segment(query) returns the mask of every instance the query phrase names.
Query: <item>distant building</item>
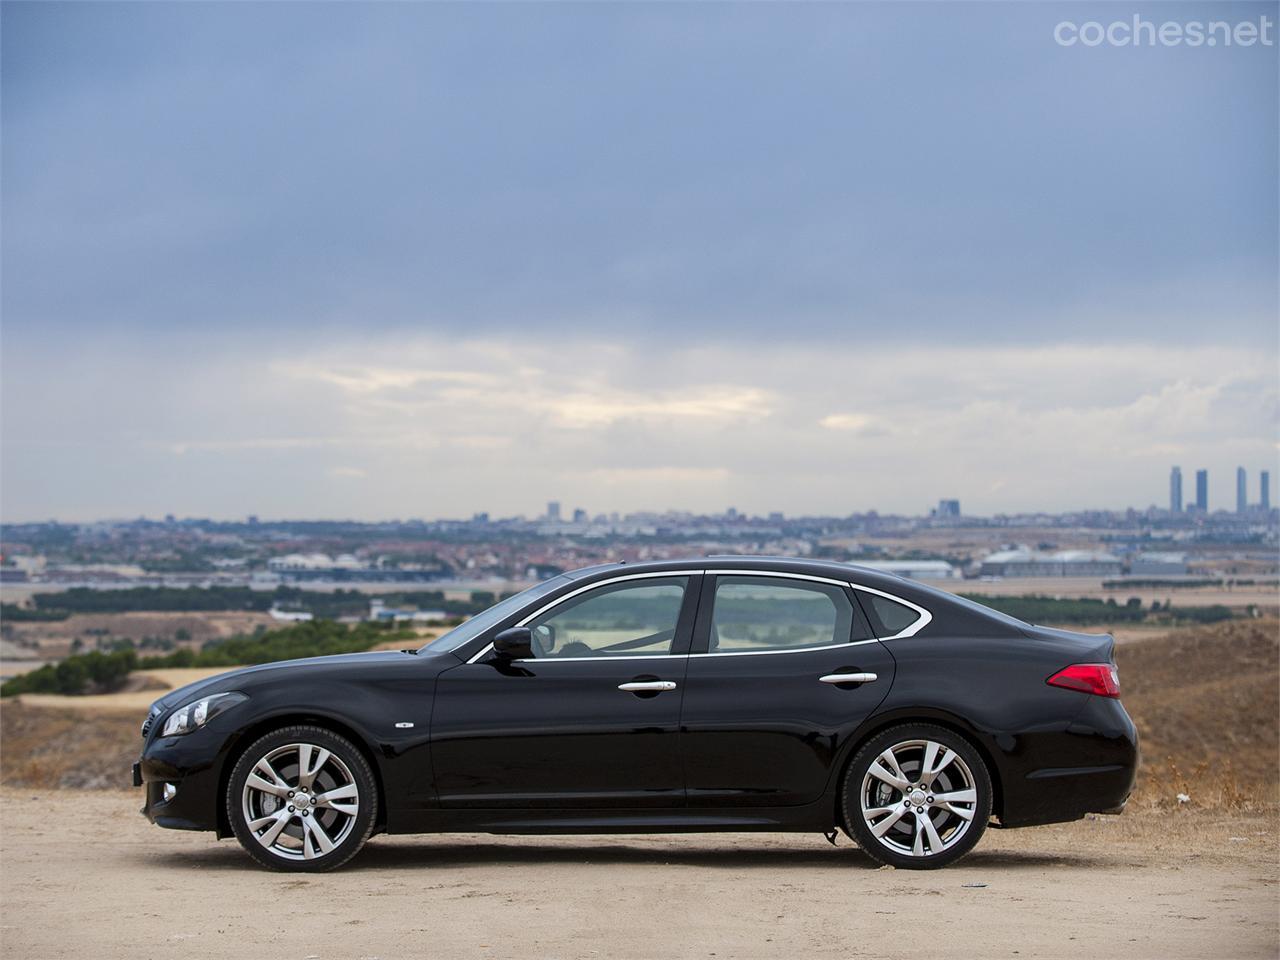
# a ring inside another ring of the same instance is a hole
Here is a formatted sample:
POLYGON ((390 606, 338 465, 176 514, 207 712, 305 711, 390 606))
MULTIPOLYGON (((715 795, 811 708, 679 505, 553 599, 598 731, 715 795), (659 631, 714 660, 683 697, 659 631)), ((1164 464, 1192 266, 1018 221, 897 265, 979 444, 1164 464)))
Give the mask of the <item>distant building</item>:
POLYGON ((953 565, 944 561, 918 560, 888 561, 866 562, 858 561, 857 565, 893 574, 904 578, 922 580, 940 580, 957 578, 961 575, 953 565))
POLYGON ((1013 578, 1018 577, 1102 577, 1119 575, 1122 571, 1120 558, 1105 552, 1075 550, 1060 551, 1051 553, 1034 551, 1028 547, 1023 546, 1012 549, 995 552, 981 561, 980 576, 1013 578))
POLYGON ((1171 471, 1170 478, 1170 511, 1175 514, 1183 512, 1182 472, 1179 466, 1174 466, 1171 471))
POLYGON ((368 620, 378 622, 422 622, 443 620, 446 616, 445 612, 437 610, 422 610, 411 608, 404 608, 388 607, 383 599, 370 599, 368 620))
POLYGON ((367 562, 350 553, 334 557, 321 553, 293 554, 270 558, 267 562, 268 573, 289 581, 381 581, 420 582, 435 579, 440 573, 440 567, 422 564, 390 566, 367 562))
POLYGON ((1203 513, 1208 513, 1208 473, 1207 469, 1201 469, 1196 471, 1196 504, 1197 510, 1203 513))
POLYGON ((1160 552, 1148 552, 1139 554, 1131 561, 1130 572, 1132 576, 1160 576, 1185 575, 1188 571, 1186 555, 1182 553, 1160 552))
POLYGON ((588 522, 588 514, 586 510, 581 508, 576 508, 573 512, 573 522, 576 524, 583 524, 588 522))
POLYGON ((305 622, 313 620, 314 617, 312 613, 308 611, 282 609, 273 604, 268 611, 269 615, 275 620, 289 622, 305 622))
POLYGON ((1247 471, 1243 466, 1237 467, 1236 478, 1236 512, 1242 514, 1246 512, 1248 508, 1247 491, 1247 471))
POLYGON ((1260 476, 1260 506, 1263 511, 1270 511, 1270 471, 1262 470, 1260 476))
POLYGON ((957 518, 961 515, 960 502, 958 499, 940 499, 934 515, 939 518, 957 518))
POLYGON ((489 512, 478 512, 473 514, 472 523, 485 524, 489 523, 490 517, 489 512))
POLYGON ((344 570, 357 570, 365 565, 353 554, 345 554, 334 557, 321 553, 291 554, 267 560, 267 566, 270 571, 278 573, 290 573, 295 574, 328 572, 344 570))
POLYGON ((557 501, 551 501, 547 503, 546 514, 546 520, 553 522, 559 522, 561 518, 561 504, 557 501))

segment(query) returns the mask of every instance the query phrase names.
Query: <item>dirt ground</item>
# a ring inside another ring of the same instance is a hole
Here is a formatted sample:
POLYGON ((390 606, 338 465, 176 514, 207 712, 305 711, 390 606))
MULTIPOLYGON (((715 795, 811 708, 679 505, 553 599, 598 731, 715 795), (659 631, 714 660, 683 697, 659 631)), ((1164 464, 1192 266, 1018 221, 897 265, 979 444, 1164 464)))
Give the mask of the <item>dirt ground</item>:
POLYGON ((234 841, 156 829, 137 815, 140 792, 80 791, 37 792, 5 788, 1 794, 0 948, 6 958, 214 957, 333 960, 348 958, 654 957, 903 958, 922 954, 950 958, 1274 958, 1280 948, 1276 819, 1172 810, 1157 825, 1142 816, 1086 820, 1074 825, 989 833, 976 851, 956 867, 928 873, 879 869, 843 836, 834 850, 820 835, 733 835, 666 837, 506 838, 459 836, 376 838, 346 870, 318 877, 270 873, 255 866, 234 841))

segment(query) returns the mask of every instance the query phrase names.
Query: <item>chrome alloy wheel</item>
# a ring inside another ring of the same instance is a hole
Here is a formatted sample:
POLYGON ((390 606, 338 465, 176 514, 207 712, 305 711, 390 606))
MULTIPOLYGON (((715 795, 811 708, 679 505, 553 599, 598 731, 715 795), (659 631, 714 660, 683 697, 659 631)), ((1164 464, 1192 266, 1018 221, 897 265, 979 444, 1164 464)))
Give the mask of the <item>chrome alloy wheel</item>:
POLYGON ((311 860, 328 854, 345 841, 354 828, 360 808, 359 788, 349 767, 332 751, 310 743, 290 743, 275 748, 258 759, 245 781, 241 800, 244 820, 256 841, 275 856, 293 860, 311 860))
POLYGON ((908 740, 893 745, 879 754, 867 770, 860 789, 860 813, 867 827, 880 844, 898 854, 917 858, 936 855, 956 845, 967 833, 973 821, 978 799, 974 776, 965 761, 954 750, 932 740, 908 740))

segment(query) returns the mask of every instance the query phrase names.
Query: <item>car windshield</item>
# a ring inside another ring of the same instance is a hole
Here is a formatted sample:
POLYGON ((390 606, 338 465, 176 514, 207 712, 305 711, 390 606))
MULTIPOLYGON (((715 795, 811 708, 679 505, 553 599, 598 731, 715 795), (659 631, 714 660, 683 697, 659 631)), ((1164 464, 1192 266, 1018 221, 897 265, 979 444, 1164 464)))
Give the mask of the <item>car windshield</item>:
POLYGON ((570 581, 570 577, 562 575, 543 582, 505 599, 464 622, 420 648, 420 652, 451 652, 462 646, 530 602, 547 595, 570 581))

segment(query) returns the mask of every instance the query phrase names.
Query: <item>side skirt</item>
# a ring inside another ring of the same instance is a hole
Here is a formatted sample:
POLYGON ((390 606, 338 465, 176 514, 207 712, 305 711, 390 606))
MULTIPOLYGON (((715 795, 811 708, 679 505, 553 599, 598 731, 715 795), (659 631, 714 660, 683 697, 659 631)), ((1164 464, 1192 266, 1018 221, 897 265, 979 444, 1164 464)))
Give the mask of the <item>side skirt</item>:
POLYGON ((686 809, 660 814, 652 810, 613 810, 495 809, 392 811, 388 819, 388 834, 468 832, 502 834, 638 834, 716 832, 830 832, 835 825, 831 805, 819 803, 796 807, 690 811, 686 809))

